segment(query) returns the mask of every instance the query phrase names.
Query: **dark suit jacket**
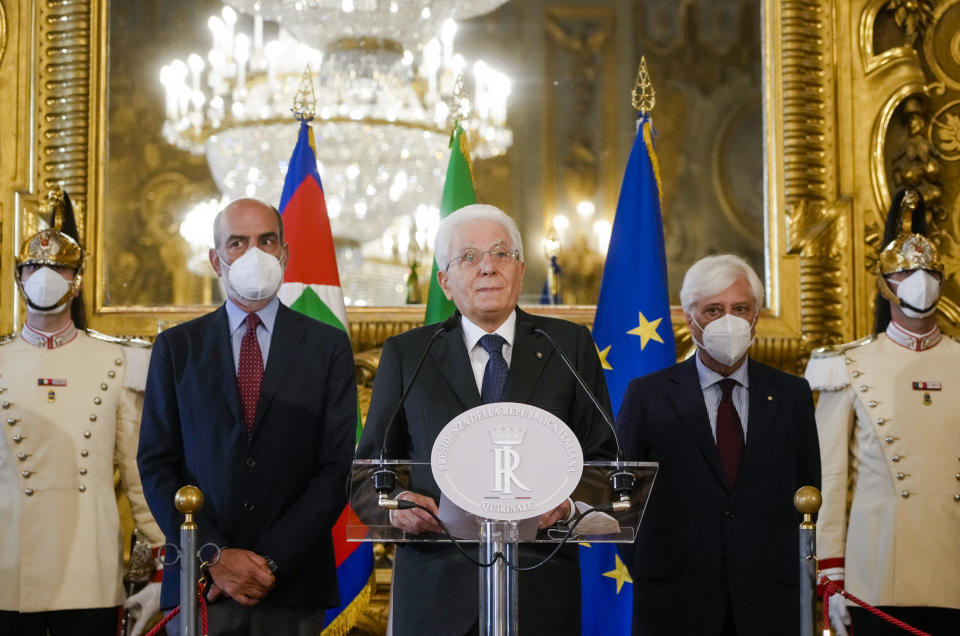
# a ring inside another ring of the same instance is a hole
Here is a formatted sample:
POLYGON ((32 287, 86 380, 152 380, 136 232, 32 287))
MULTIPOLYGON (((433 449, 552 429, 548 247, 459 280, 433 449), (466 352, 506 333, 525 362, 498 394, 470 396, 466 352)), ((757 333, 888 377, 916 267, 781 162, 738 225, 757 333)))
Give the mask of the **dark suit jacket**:
POLYGON ((798 634, 799 610, 798 528, 801 518, 791 503, 796 489, 804 485, 820 486, 820 462, 811 391, 806 381, 749 359, 749 408, 746 446, 737 483, 731 490, 727 485, 711 430, 694 358, 630 382, 616 423, 622 447, 628 459, 660 462, 660 468, 641 525, 631 569, 634 585, 634 633, 649 636, 707 636, 719 634, 730 603, 739 636, 798 634))
MULTIPOLYGON (((577 434, 586 459, 612 459, 616 451, 610 430, 544 336, 532 332, 537 326, 552 334, 609 413, 609 398, 593 341, 587 328, 566 321, 534 316, 519 310, 505 400, 536 405, 557 415, 577 434)), ((436 634, 446 636, 465 633, 478 619, 478 572, 452 546, 407 544, 398 546, 395 563, 393 620, 395 634, 436 634)), ((387 457, 429 461, 433 443, 440 430, 457 415, 482 403, 463 339, 459 313, 450 322, 451 330, 438 337, 390 433, 387 457)), ((546 566, 520 576, 520 625, 524 634, 579 634, 579 570, 574 546, 546 566)), ((412 330, 387 340, 381 356, 366 424, 357 452, 359 458, 377 458, 389 417, 438 324, 412 330)), ((439 499, 439 489, 428 471, 414 476, 410 489, 439 499)), ((542 551, 521 547, 521 560, 525 565, 542 558, 542 551)))
MULTIPOLYGON (((225 308, 161 332, 154 345, 146 388, 138 460, 146 501, 169 542, 179 545, 179 527, 184 517, 174 509, 174 493, 183 485, 194 484, 204 492, 204 506, 197 518, 199 543, 212 542, 219 546, 249 549, 270 556, 278 565, 277 584, 265 599, 278 606, 329 607, 339 604, 331 529, 346 503, 343 484, 351 464, 356 424, 356 381, 351 347, 345 333, 280 305, 273 332, 252 437, 248 439, 243 419, 225 308)), ((164 567, 161 607, 168 608, 179 604, 179 569, 176 565, 164 567)))

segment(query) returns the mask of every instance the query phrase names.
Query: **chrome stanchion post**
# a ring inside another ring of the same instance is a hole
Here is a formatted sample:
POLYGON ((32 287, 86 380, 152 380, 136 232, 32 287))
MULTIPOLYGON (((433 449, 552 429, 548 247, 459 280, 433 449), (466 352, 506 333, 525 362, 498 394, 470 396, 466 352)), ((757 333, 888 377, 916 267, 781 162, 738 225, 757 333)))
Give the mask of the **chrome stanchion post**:
POLYGON ((199 488, 191 485, 180 487, 175 496, 175 505, 178 511, 186 516, 180 530, 180 636, 197 636, 197 588, 199 580, 197 550, 197 526, 193 519, 193 514, 203 508, 203 495, 199 488))
POLYGON ((516 522, 485 519, 481 524, 480 538, 481 560, 485 563, 492 561, 498 553, 504 555, 493 566, 479 569, 480 585, 480 633, 484 636, 515 636, 518 632, 518 575, 515 569, 507 567, 506 562, 518 565, 518 527, 516 522))
POLYGON ((814 636, 816 617, 816 594, 817 576, 816 541, 816 525, 813 520, 812 515, 818 511, 822 503, 820 491, 812 486, 804 486, 797 490, 794 496, 794 505, 797 511, 803 514, 803 520, 799 527, 800 590, 800 636, 814 636))

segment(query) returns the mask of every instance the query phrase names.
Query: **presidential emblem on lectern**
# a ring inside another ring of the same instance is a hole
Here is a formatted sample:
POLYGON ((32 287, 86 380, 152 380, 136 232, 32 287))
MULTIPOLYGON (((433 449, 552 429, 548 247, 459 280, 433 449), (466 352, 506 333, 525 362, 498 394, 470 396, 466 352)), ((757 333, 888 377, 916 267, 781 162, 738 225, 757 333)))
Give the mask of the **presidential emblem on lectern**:
POLYGON ((514 472, 519 468, 521 460, 520 453, 514 448, 523 444, 525 432, 522 428, 503 427, 505 428, 492 428, 488 431, 493 445, 494 465, 494 486, 492 491, 507 494, 512 494, 512 485, 526 492, 531 490, 520 481, 514 472))
POLYGON ((503 402, 482 405, 461 413, 445 426, 437 437, 432 450, 431 467, 434 478, 444 495, 459 508, 478 516, 502 520, 516 520, 534 517, 551 510, 565 500, 579 483, 583 468, 582 449, 573 431, 560 419, 546 410, 524 404, 503 402))

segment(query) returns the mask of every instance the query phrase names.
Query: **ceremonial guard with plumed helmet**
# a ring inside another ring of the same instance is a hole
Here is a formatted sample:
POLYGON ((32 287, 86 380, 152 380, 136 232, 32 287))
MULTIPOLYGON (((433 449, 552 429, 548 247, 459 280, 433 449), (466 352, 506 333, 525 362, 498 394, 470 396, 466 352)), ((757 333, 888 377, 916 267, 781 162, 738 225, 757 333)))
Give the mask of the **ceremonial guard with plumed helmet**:
MULTIPOLYGON (((816 414, 822 461, 823 504, 818 518, 817 549, 821 569, 852 594, 906 622, 934 634, 960 634, 960 430, 960 343, 940 331, 935 318, 944 269, 936 247, 925 235, 924 203, 917 191, 905 190, 894 199, 877 268, 878 288, 876 334, 852 343, 814 351, 805 374, 813 389, 820 391, 816 414)), ((851 622, 856 636, 886 633, 878 618, 834 595, 829 599, 829 615, 838 634, 845 635, 851 622)))
MULTIPOLYGON (((3 440, 0 444, 0 635, 116 634, 120 607, 124 600, 122 535, 114 483, 115 470, 119 470, 121 487, 129 500, 139 537, 149 548, 159 548, 164 539, 144 500, 136 462, 140 409, 150 351, 148 346, 124 342, 85 330, 80 287, 84 269, 84 253, 78 241, 72 207, 67 194, 58 188, 47 197, 53 213, 51 226, 26 239, 17 258, 15 278, 26 304, 27 319, 19 334, 4 337, 0 349, 0 423, 3 440)), ((145 621, 159 606, 159 584, 149 584, 133 599, 145 621)))

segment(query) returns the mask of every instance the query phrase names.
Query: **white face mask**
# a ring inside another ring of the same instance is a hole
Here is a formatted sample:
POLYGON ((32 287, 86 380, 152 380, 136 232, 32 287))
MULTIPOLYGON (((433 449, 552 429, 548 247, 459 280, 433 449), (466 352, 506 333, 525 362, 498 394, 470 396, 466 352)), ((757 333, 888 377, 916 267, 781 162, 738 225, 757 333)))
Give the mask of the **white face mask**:
POLYGON ((71 287, 71 282, 65 279, 50 267, 41 267, 32 274, 22 285, 23 291, 29 301, 33 306, 29 308, 35 312, 44 314, 57 313, 64 302, 68 302, 71 298, 69 294, 71 287))
POLYGON ((902 301, 901 308, 905 315, 912 318, 921 318, 929 316, 935 312, 940 293, 941 282, 925 270, 916 270, 901 281, 888 280, 889 285, 896 289, 896 295, 902 301))
POLYGON ((283 273, 279 260, 275 257, 255 247, 248 250, 230 265, 226 264, 225 259, 221 256, 220 261, 223 280, 229 289, 242 299, 249 301, 259 301, 272 297, 277 291, 282 281, 283 273))
POLYGON ((706 351, 713 358, 725 366, 730 366, 739 360, 747 351, 753 340, 751 323, 744 319, 730 314, 725 315, 709 323, 705 327, 701 327, 694 317, 693 322, 702 332, 703 343, 699 342, 694 338, 695 343, 706 351))

